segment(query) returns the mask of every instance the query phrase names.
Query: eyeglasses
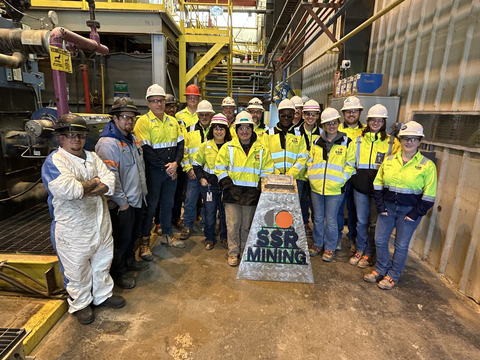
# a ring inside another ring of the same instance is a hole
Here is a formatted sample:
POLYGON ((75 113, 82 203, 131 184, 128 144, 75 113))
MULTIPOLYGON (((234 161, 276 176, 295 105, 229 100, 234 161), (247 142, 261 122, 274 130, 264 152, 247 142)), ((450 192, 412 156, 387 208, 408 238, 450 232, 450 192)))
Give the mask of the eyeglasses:
POLYGON ((420 141, 420 139, 416 137, 411 137, 413 138, 407 137, 401 137, 400 140, 401 142, 405 142, 406 143, 411 142, 413 143, 417 141, 420 141))
POLYGON ((117 115, 119 119, 122 119, 126 121, 135 121, 136 119, 136 117, 135 116, 131 116, 120 114, 118 115, 117 115))
POLYGON ((370 118, 369 117, 368 122, 373 123, 378 123, 383 124, 384 122, 384 120, 382 119, 376 119, 370 118))
POLYGON ((354 114, 359 113, 359 110, 357 109, 353 109, 355 110, 345 110, 345 113, 348 114, 354 114))
POLYGON ((165 103, 165 99, 152 99, 151 100, 147 100, 149 103, 160 104, 158 103, 163 104, 165 103))
POLYGON ((326 126, 334 126, 339 125, 339 122, 337 121, 332 121, 324 123, 326 126))
POLYGON ((197 113, 198 117, 201 118, 208 118, 213 114, 209 113, 206 113, 201 112, 197 113))
POLYGON ((87 135, 84 133, 63 133, 59 135, 61 135, 64 136, 69 139, 72 139, 78 137, 80 139, 85 139, 87 135))
POLYGON ((218 131, 227 130, 225 128, 218 126, 217 126, 213 128, 215 129, 214 130, 218 131))
POLYGON ((240 126, 238 129, 238 130, 245 131, 251 130, 251 127, 249 126, 240 126))
POLYGON ((305 112, 303 113, 305 117, 314 117, 318 114, 315 112, 305 112))
POLYGON ((262 113, 262 111, 260 110, 249 110, 248 112, 253 115, 261 115, 262 113))

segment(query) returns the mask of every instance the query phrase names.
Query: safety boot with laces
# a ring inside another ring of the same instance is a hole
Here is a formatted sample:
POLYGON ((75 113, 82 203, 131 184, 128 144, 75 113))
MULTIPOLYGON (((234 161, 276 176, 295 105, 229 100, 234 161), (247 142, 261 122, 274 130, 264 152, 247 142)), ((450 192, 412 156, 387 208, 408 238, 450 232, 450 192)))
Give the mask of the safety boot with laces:
POLYGON ((178 248, 185 248, 185 246, 186 246, 184 242, 178 239, 174 236, 172 235, 166 234, 162 236, 161 243, 170 246, 178 248))
POLYGON ((349 260, 349 264, 354 266, 357 265, 362 258, 363 253, 364 252, 360 251, 351 256, 349 260))
POLYGON ((381 281, 384 277, 385 276, 379 275, 375 270, 371 272, 373 273, 366 274, 364 277, 364 281, 371 283, 373 283, 381 281))
POLYGON ((364 269, 372 265, 371 263, 371 259, 372 257, 367 255, 363 255, 359 262, 358 263, 357 267, 364 269))
POLYGON ((143 237, 141 241, 139 251, 139 256, 145 261, 152 261, 153 259, 153 255, 150 248, 150 237, 143 237))

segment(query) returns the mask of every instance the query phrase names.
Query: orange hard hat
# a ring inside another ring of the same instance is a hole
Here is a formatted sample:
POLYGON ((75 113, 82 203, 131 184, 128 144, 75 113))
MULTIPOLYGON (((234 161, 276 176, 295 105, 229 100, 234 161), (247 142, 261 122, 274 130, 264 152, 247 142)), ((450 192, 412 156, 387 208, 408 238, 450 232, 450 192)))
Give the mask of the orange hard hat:
POLYGON ((201 96, 199 89, 196 85, 192 84, 188 86, 187 85, 186 91, 184 95, 184 96, 191 95, 201 96))

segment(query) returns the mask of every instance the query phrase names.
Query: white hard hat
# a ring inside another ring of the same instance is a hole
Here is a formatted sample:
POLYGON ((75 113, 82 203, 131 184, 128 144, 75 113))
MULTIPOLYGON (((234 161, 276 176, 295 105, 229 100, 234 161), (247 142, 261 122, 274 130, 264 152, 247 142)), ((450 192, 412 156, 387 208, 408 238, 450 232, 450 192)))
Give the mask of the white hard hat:
POLYGON ((223 99, 221 107, 222 105, 222 107, 227 106, 236 106, 234 99, 230 97, 227 97, 223 99))
POLYGON ((388 118, 388 112, 385 106, 384 106, 380 104, 376 104, 369 109, 368 113, 367 118, 375 117, 376 118, 388 118))
POLYGON ((259 109, 263 111, 264 111, 263 104, 261 100, 256 97, 254 97, 248 102, 248 106, 247 109, 259 109))
POLYGON ((304 104, 303 108, 303 112, 313 111, 318 112, 320 112, 320 108, 318 102, 317 102, 314 100, 309 100, 304 104))
POLYGON ((295 105, 292 101, 288 99, 285 99, 281 101, 278 107, 278 111, 284 110, 286 109, 290 109, 295 110, 295 105))
POLYGON ((362 110, 363 108, 358 98, 354 96, 351 96, 346 99, 345 98, 344 104, 342 110, 341 108, 342 111, 352 109, 358 109, 362 110))
POLYGON ((255 125, 255 124, 252 118, 251 114, 245 111, 242 111, 236 116, 235 121, 235 126, 243 124, 250 124, 255 125))
POLYGON ((418 123, 415 121, 411 121, 402 125, 398 135, 399 137, 406 136, 415 136, 422 137, 426 136, 424 134, 422 125, 418 123))
POLYGON ((305 104, 309 99, 310 101, 310 98, 308 96, 304 95, 301 97, 303 103, 305 104))
POLYGON ((153 96, 166 96, 165 90, 160 86, 157 84, 153 84, 147 89, 146 96, 145 98, 148 99, 148 97, 153 96))
POLYGON ((217 124, 221 124, 226 126, 228 129, 229 125, 226 116, 221 113, 218 113, 213 116, 211 121, 211 125, 217 124))
POLYGON ((212 105, 209 101, 205 100, 201 100, 203 101, 199 102, 196 112, 199 113, 215 113, 215 111, 213 109, 212 105))
POLYGON ((336 109, 328 107, 321 113, 321 122, 322 124, 328 122, 338 119, 341 117, 339 113, 336 109))
POLYGON ((303 105, 303 101, 301 97, 297 96, 293 96, 290 100, 293 102, 295 107, 302 107, 303 105))

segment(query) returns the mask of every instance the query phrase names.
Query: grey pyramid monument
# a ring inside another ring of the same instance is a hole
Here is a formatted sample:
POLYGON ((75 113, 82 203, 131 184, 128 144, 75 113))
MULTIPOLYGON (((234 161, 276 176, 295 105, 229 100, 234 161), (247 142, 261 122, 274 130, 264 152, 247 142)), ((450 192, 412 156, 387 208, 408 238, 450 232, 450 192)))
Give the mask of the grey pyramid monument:
POLYGON ((291 175, 268 175, 266 179, 262 179, 262 191, 250 230, 237 275, 237 279, 261 280, 291 282, 314 283, 306 236, 302 216, 296 183, 291 175))

